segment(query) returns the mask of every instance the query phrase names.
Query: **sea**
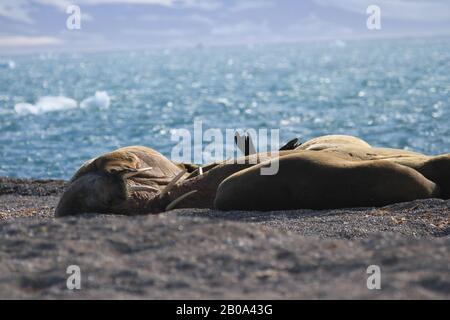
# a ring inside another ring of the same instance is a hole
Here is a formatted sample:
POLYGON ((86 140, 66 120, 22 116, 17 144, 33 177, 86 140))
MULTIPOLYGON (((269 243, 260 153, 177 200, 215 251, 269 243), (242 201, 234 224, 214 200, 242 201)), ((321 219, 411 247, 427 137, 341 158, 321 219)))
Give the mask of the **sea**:
MULTIPOLYGON (((151 147, 170 157, 177 142, 173 137, 183 129, 193 132, 195 122, 202 124, 203 130, 216 129, 225 134, 226 129, 278 129, 281 144, 295 137, 303 141, 325 134, 346 134, 361 137, 372 145, 413 150, 429 154, 450 153, 450 38, 435 38, 419 38, 337 41, 310 43, 255 45, 219 47, 195 46, 188 48, 169 48, 127 51, 76 53, 72 52, 0 55, 0 176, 31 178, 68 179, 85 160, 123 146, 142 145, 151 147)), ((201 162, 211 161, 212 155, 206 152, 201 162)))

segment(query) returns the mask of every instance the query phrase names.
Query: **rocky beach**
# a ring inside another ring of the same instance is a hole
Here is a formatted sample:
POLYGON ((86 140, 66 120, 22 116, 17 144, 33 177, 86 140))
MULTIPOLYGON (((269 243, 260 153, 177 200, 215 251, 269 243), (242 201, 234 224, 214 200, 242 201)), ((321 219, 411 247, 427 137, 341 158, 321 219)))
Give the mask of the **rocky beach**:
POLYGON ((56 219, 53 215, 55 207, 66 182, 58 180, 27 180, 0 178, 0 299, 82 299, 86 298, 107 299, 375 299, 450 299, 450 201, 431 199, 397 204, 381 208, 361 208, 317 211, 305 210, 266 212, 223 212, 211 210, 181 209, 157 215, 127 217, 91 213, 82 216, 56 219), (367 267, 375 264, 381 268, 381 290, 368 290, 367 285, 367 267), (66 269, 71 265, 78 265, 81 271, 81 290, 68 290, 66 284, 68 276, 66 269))

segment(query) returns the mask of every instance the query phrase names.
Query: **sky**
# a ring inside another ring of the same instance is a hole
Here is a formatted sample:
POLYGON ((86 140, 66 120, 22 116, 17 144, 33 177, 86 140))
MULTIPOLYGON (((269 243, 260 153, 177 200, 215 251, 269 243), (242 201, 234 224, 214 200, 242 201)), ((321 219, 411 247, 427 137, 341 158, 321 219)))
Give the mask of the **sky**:
POLYGON ((341 40, 357 38, 412 36, 429 36, 450 34, 450 0, 444 0, 72 0, 0 0, 0 52, 17 51, 62 50, 71 51, 88 50, 123 49, 178 46, 251 44, 327 40, 341 40), (368 30, 366 23, 369 15, 366 11, 369 5, 377 5, 380 9, 381 30, 368 30), (81 29, 68 30, 66 22, 70 15, 66 10, 72 3, 81 9, 81 29))

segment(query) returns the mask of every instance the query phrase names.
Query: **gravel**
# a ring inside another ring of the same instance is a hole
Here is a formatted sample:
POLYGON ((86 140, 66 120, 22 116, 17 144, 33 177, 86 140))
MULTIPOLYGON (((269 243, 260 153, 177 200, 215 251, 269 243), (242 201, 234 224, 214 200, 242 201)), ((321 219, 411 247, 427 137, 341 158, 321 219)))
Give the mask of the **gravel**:
POLYGON ((223 212, 212 210, 187 209, 175 210, 163 214, 131 217, 93 214, 55 219, 53 213, 59 197, 67 183, 62 181, 23 180, 0 178, 0 298, 7 299, 15 298, 78 299, 84 298, 111 299, 332 299, 450 299, 450 201, 432 199, 392 205, 382 208, 365 208, 315 211, 304 210, 269 212, 223 212), (78 265, 81 271, 81 290, 68 290, 66 284, 69 275, 65 272, 69 265, 78 265), (381 290, 367 289, 367 267, 376 264, 381 268, 381 290))

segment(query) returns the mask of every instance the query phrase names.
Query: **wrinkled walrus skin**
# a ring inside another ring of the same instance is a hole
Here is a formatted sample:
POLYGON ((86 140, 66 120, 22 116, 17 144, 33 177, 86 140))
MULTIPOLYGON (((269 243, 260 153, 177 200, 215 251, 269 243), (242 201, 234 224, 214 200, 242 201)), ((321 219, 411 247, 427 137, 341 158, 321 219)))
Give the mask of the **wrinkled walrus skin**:
POLYGON ((282 151, 272 154, 255 154, 243 157, 247 162, 237 162, 233 159, 210 164, 199 169, 196 165, 174 163, 153 149, 138 146, 122 148, 88 161, 75 173, 68 188, 61 198, 56 211, 56 216, 61 216, 92 212, 132 215, 164 212, 175 201, 178 208, 215 208, 223 210, 273 210, 306 208, 315 209, 367 206, 378 206, 417 199, 434 197, 450 199, 450 155, 428 156, 410 151, 385 148, 374 148, 364 141, 350 136, 332 135, 312 139, 291 150, 282 151), (259 169, 276 157, 279 161, 279 172, 273 176, 261 176, 259 169))

